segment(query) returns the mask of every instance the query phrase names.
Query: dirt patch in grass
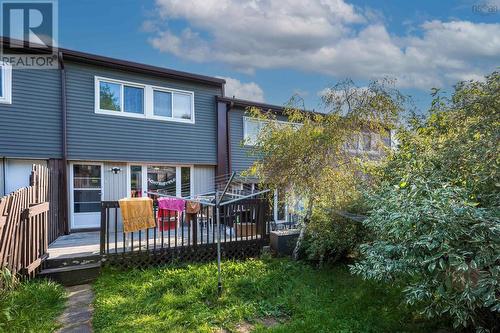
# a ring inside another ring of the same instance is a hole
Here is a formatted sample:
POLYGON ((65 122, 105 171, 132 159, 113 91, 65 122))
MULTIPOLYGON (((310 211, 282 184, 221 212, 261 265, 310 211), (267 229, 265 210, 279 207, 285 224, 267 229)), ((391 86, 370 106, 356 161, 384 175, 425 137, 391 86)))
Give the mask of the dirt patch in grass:
MULTIPOLYGON (((232 332, 236 333, 252 333, 256 326, 260 326, 264 328, 270 328, 274 327, 278 325, 284 321, 284 319, 278 319, 270 317, 263 317, 265 318, 260 318, 255 321, 255 323, 244 322, 237 324, 235 328, 232 332)), ((217 331, 217 333, 232 333, 226 329, 222 328, 217 331)))

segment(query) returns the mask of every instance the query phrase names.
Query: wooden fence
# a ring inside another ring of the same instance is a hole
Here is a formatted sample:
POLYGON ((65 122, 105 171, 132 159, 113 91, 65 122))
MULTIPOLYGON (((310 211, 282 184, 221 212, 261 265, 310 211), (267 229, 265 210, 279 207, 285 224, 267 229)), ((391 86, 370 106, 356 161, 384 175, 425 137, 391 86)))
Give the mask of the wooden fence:
POLYGON ((46 256, 49 242, 48 222, 49 218, 49 168, 39 165, 33 165, 29 187, 22 188, 0 199, 0 268, 7 268, 14 274, 18 274, 30 277, 34 276, 46 256))
POLYGON ((65 190, 67 186, 64 176, 63 169, 66 167, 63 161, 59 159, 50 159, 48 162, 49 173, 48 190, 49 211, 48 228, 48 239, 49 245, 60 236, 69 233, 69 226, 67 222, 67 207, 65 198, 67 194, 65 190))

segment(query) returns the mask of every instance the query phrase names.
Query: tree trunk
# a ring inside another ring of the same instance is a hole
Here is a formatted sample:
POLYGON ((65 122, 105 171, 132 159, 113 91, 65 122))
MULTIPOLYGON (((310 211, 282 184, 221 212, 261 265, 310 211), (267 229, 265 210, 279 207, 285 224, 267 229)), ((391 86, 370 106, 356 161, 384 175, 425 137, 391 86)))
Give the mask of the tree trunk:
POLYGON ((310 220, 312 214, 313 204, 313 200, 309 200, 307 209, 306 213, 304 217, 303 224, 301 227, 298 239, 296 245, 292 254, 292 258, 295 260, 298 260, 299 254, 300 249, 302 245, 302 242, 304 238, 307 225, 310 220))

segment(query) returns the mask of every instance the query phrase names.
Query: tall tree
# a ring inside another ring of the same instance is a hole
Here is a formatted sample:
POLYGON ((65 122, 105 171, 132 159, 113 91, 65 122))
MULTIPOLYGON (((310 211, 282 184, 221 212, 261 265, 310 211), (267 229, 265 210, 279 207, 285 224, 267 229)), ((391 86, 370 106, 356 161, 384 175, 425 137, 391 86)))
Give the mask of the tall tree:
POLYGON ((293 256, 297 257, 307 227, 315 208, 342 209, 359 196, 358 184, 365 175, 366 155, 358 149, 359 138, 364 135, 370 138, 370 144, 377 149, 383 150, 383 140, 389 136, 388 130, 397 126, 407 100, 395 87, 393 80, 386 79, 379 81, 372 81, 367 87, 358 87, 350 80, 343 81, 329 89, 324 90, 323 100, 324 112, 307 112, 298 106, 299 99, 293 98, 283 112, 289 123, 277 122, 277 115, 254 108, 250 110, 250 114, 265 121, 265 126, 261 129, 253 153, 259 157, 249 172, 258 176, 262 183, 285 194, 283 199, 289 201, 298 195, 304 202, 306 207, 300 234, 293 256))

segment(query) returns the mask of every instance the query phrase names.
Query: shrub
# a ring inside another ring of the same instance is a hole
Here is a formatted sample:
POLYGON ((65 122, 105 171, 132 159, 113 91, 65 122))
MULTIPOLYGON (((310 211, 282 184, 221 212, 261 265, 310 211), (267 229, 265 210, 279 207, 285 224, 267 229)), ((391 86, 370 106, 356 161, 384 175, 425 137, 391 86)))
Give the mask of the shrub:
POLYGON ((463 82, 458 84, 451 99, 434 98, 430 115, 424 122, 414 119, 410 128, 401 132, 398 136, 400 147, 378 171, 376 185, 368 194, 368 203, 371 209, 369 218, 364 223, 375 240, 361 245, 362 260, 352 267, 352 271, 366 278, 402 281, 406 283, 405 295, 409 303, 418 303, 424 307, 424 313, 430 317, 447 316, 451 318, 456 328, 474 328, 478 331, 498 331, 500 320, 500 218, 499 202, 500 178, 499 166, 500 146, 500 73, 493 73, 483 82, 463 82))
POLYGON ((335 213, 331 210, 319 209, 315 209, 310 222, 306 230, 305 239, 303 249, 305 255, 307 259, 321 264, 326 263, 333 263, 343 258, 357 248, 364 235, 364 228, 361 223, 343 217, 335 213))
POLYGON ((383 186, 377 194, 371 197, 373 212, 364 223, 373 234, 376 240, 361 246, 361 252, 363 259, 352 267, 352 271, 361 275, 365 278, 388 281, 407 280, 407 285, 404 291, 409 304, 423 304, 425 314, 429 317, 446 315, 453 319, 455 327, 495 328, 495 319, 499 321, 500 303, 496 297, 499 293, 500 269, 498 262, 500 231, 498 211, 477 207, 471 202, 463 189, 451 186, 429 187, 426 179, 408 186, 383 186))

